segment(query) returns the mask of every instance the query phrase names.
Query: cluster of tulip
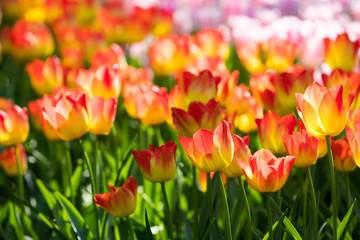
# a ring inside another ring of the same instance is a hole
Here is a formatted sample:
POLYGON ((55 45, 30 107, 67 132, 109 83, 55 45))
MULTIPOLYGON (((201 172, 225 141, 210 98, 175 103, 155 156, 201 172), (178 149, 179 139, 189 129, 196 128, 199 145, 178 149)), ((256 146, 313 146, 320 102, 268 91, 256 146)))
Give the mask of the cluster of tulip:
POLYGON ((298 46, 291 38, 265 37, 261 41, 239 37, 233 22, 227 28, 204 28, 191 34, 175 34, 174 9, 158 4, 145 6, 131 1, 108 1, 0 0, 6 23, 1 29, 1 47, 4 54, 0 71, 0 86, 6 90, 0 90, 0 189, 6 193, 0 199, 0 238, 23 238, 29 234, 35 239, 54 237, 88 239, 125 238, 152 239, 154 234, 160 238, 217 239, 286 238, 288 233, 295 239, 311 239, 360 237, 358 217, 351 216, 358 208, 353 198, 360 195, 356 187, 350 187, 350 173, 360 168, 360 84, 359 57, 360 37, 346 32, 322 38, 323 53, 319 64, 309 64, 305 45, 298 46), (259 217, 264 211, 256 211, 257 207, 266 209, 267 229, 259 217), (48 229, 43 231, 30 223, 35 220, 48 229), (319 162, 328 155, 328 168, 319 162), (156 182, 161 184, 162 202, 159 196, 156 182), (28 103, 23 109, 13 103, 28 103), (342 197, 342 186, 346 187, 346 197, 342 197), (284 211, 282 204, 291 209, 291 213, 284 211), (318 187, 323 181, 329 183, 323 188, 318 187), (265 208, 260 192, 266 197, 265 208), (312 203, 308 208, 308 192, 312 203), (274 211, 279 218, 273 222, 274 211), (24 72, 21 78, 14 72, 24 72))

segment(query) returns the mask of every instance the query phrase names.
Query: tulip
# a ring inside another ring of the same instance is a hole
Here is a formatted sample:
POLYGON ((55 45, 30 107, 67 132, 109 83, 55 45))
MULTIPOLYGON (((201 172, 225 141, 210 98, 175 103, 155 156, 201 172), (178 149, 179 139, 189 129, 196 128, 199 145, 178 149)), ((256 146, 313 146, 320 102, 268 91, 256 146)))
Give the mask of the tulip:
POLYGON ((353 155, 354 160, 357 166, 360 167, 360 139, 359 141, 360 133, 360 122, 356 122, 354 125, 354 130, 349 127, 346 128, 346 134, 351 151, 353 155))
POLYGON ((130 215, 135 211, 136 207, 136 202, 137 184, 135 179, 131 175, 121 187, 117 188, 110 184, 108 185, 110 192, 102 194, 95 194, 94 196, 95 204, 103 208, 114 217, 126 217, 130 215))
POLYGON ((169 74, 182 71, 193 59, 193 55, 191 51, 191 40, 189 36, 185 35, 178 36, 176 35, 169 35, 157 38, 151 46, 149 53, 149 58, 151 67, 156 75, 169 75, 169 74))
POLYGON ((230 165, 233 156, 234 150, 234 142, 231 136, 229 124, 225 121, 223 121, 216 127, 215 131, 205 129, 201 129, 194 133, 193 138, 188 137, 178 136, 180 143, 193 164, 200 170, 206 172, 215 172, 221 170, 230 165))
POLYGON ((94 53, 90 60, 91 66, 92 68, 97 69, 104 65, 107 65, 114 68, 114 64, 117 68, 121 69, 126 68, 127 64, 124 52, 122 48, 118 45, 114 43, 110 47, 105 50, 99 50, 94 53))
POLYGON ((220 81, 220 77, 214 77, 212 73, 208 70, 204 70, 197 75, 195 75, 189 72, 183 72, 182 76, 178 80, 178 84, 181 90, 184 106, 188 106, 191 102, 196 101, 201 102, 205 104, 212 98, 216 98, 217 92, 217 86, 220 81))
POLYGON ((118 69, 111 68, 108 66, 103 66, 95 70, 89 70, 81 69, 78 74, 75 80, 76 85, 80 88, 87 92, 90 97, 96 96, 108 99, 109 98, 118 98, 120 94, 121 89, 121 85, 119 77, 117 73, 118 69))
POLYGON ((236 135, 232 136, 234 143, 234 152, 233 159, 229 166, 223 169, 222 172, 228 177, 234 178, 235 177, 241 177, 243 174, 242 170, 239 165, 237 159, 240 159, 247 163, 250 156, 251 156, 251 152, 249 148, 249 138, 250 137, 246 136, 242 138, 236 135))
POLYGON ((143 150, 138 152, 138 151, 133 150, 133 154, 136 161, 144 177, 149 181, 155 183, 163 183, 171 180, 175 177, 176 167, 176 153, 177 145, 172 141, 170 141, 156 149, 153 145, 149 144, 149 150, 143 150))
POLYGON ((154 20, 151 32, 154 36, 158 37, 167 35, 171 33, 173 29, 173 12, 170 10, 157 7, 153 7, 154 11, 154 15, 153 18, 154 20))
POLYGON ((223 110, 220 103, 215 101, 214 99, 211 99, 206 105, 200 102, 194 102, 190 103, 189 107, 187 112, 181 109, 177 108, 171 108, 172 111, 173 123, 176 129, 181 135, 188 136, 192 136, 197 130, 201 129, 205 129, 214 130, 219 123, 223 120, 223 110))
POLYGON ((54 106, 44 106, 42 110, 43 116, 45 120, 51 127, 56 133, 60 139, 65 140, 71 140, 76 139, 87 133, 89 129, 89 121, 87 101, 85 93, 77 93, 68 91, 64 94, 60 94, 60 99, 56 102, 54 106))
POLYGON ((254 97, 251 97, 245 100, 249 103, 248 104, 247 110, 243 113, 235 116, 234 123, 235 127, 241 131, 241 132, 246 133, 246 134, 251 132, 257 130, 257 125, 255 119, 259 118, 263 118, 263 109, 259 103, 258 105, 258 103, 254 97))
POLYGON ((89 132, 98 135, 106 135, 110 133, 113 124, 115 119, 118 100, 116 98, 104 99, 100 97, 96 97, 91 98, 89 106, 89 132))
POLYGON ((347 125, 347 126, 354 130, 355 130, 355 123, 360 121, 360 108, 358 108, 354 111, 350 109, 349 112, 348 120, 347 125))
POLYGON ((262 146, 266 149, 276 154, 285 154, 286 150, 285 146, 282 140, 282 133, 288 134, 292 134, 295 128, 296 124, 296 119, 295 115, 287 115, 281 118, 275 112, 269 111, 264 114, 264 117, 261 119, 255 119, 256 123, 258 127, 259 136, 262 146))
POLYGON ((7 109, 7 111, 0 110, 0 144, 6 146, 10 146, 19 144, 25 141, 29 134, 29 125, 27 112, 27 108, 20 108, 17 104, 7 109))
POLYGON ((340 139, 332 141, 331 146, 333 155, 334 167, 337 171, 344 172, 349 172, 354 171, 357 166, 354 160, 348 141, 345 139, 340 139))
POLYGON ((323 138, 326 136, 338 136, 343 130, 347 122, 349 109, 354 98, 354 92, 349 93, 344 106, 343 101, 343 85, 338 84, 329 89, 314 81, 306 90, 304 94, 296 93, 295 95, 298 105, 298 112, 300 117, 303 121, 307 130, 314 136, 318 138, 323 138))
POLYGON ((219 30, 213 29, 203 29, 196 34, 195 34, 194 38, 194 42, 199 49, 199 55, 202 56, 216 57, 219 56, 219 57, 224 60, 228 60, 227 59, 229 55, 229 44, 225 37, 224 33, 219 30))
POLYGON ((342 33, 344 34, 339 34, 335 40, 332 40, 328 38, 324 38, 325 54, 325 62, 328 63, 331 68, 334 69, 338 68, 346 72, 350 71, 355 65, 359 49, 360 43, 359 45, 359 40, 351 41, 347 33, 342 33))
POLYGON ((291 134, 282 134, 282 138, 288 154, 295 156, 297 157, 294 163, 296 167, 309 167, 316 163, 318 156, 318 150, 319 140, 315 137, 311 135, 307 130, 303 130, 298 132, 294 132, 291 134))
POLYGON ((13 177, 18 175, 17 160, 16 154, 18 154, 20 165, 20 174, 23 175, 27 169, 27 158, 24 146, 20 144, 19 145, 11 147, 0 153, 0 162, 3 169, 6 174, 13 177))
POLYGON ((264 149, 262 149, 254 153, 254 155, 249 158, 248 163, 240 159, 239 159, 238 163, 242 169, 248 183, 254 190, 261 192, 275 192, 282 188, 286 181, 289 175, 295 160, 295 156, 289 156, 277 158, 269 151, 264 149))
POLYGON ((31 84, 36 93, 41 96, 46 93, 52 93, 54 87, 63 85, 64 81, 64 75, 62 66, 60 60, 55 56, 53 56, 43 61, 39 59, 34 60, 33 62, 26 65, 26 69, 30 77, 31 84))

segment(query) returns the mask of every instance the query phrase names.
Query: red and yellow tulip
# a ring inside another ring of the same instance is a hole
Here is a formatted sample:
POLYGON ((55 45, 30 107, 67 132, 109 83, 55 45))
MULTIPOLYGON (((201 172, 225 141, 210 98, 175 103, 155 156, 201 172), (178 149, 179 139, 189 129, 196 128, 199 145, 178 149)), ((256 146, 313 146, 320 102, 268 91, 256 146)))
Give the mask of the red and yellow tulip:
POLYGON ((110 133, 113 124, 115 120, 116 113, 118 100, 115 98, 103 99, 105 98, 98 97, 94 96, 96 97, 92 97, 89 103, 89 108, 88 113, 89 111, 89 132, 98 135, 106 135, 110 133))
POLYGON ((18 155, 20 164, 20 174, 23 175, 27 169, 27 157, 25 149, 23 145, 19 144, 20 145, 13 146, 7 149, 0 153, 0 163, 4 172, 9 176, 13 177, 18 175, 17 161, 17 157, 16 154, 18 155))
POLYGON ((334 164, 334 168, 338 171, 343 172, 350 172, 355 170, 357 166, 354 160, 348 141, 345 139, 340 139, 332 141, 331 146, 333 157, 334 164))
POLYGON ((29 124, 27 112, 27 108, 21 108, 17 105, 13 105, 6 110, 0 110, 0 144, 6 146, 10 146, 19 144, 24 142, 27 138, 29 134, 29 124))

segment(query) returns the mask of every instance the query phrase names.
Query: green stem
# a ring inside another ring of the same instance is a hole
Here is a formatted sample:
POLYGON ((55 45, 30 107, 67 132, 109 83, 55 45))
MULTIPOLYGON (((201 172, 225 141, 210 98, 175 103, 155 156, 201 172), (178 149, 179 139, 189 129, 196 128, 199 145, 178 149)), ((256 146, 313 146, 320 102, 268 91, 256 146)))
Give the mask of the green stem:
POLYGON ((215 174, 217 177, 219 182, 220 192, 223 204, 223 208, 225 215, 225 225, 226 235, 226 239, 230 240, 232 239, 231 226, 229 210, 227 199, 223 183, 221 176, 221 172, 216 172, 215 174))
POLYGON ((307 235, 307 215, 308 209, 307 205, 308 195, 308 178, 305 178, 304 191, 303 198, 304 196, 303 203, 303 235, 304 233, 303 238, 306 239, 307 235))
MULTIPOLYGON (((212 188, 211 181, 210 172, 207 172, 207 193, 208 197, 209 213, 209 222, 210 222, 214 219, 214 215, 212 201, 212 188)), ((211 228, 212 231, 211 232, 214 238, 215 236, 215 232, 214 223, 213 226, 211 228)))
MULTIPOLYGON (((24 187, 23 176, 21 172, 21 165, 19 153, 20 149, 19 150, 18 146, 14 146, 16 158, 17 170, 17 178, 18 182, 19 192, 21 198, 24 199, 25 196, 24 191, 24 187)), ((23 212, 24 208, 23 204, 20 204, 20 207, 23 212)))
POLYGON ((310 194, 312 202, 312 207, 313 219, 314 223, 313 221, 314 226, 313 230, 314 234, 314 239, 317 240, 318 238, 318 221, 317 210, 316 197, 313 183, 311 175, 311 170, 310 166, 307 170, 307 175, 310 185, 310 194))
POLYGON ((71 179, 73 167, 72 169, 72 163, 70 151, 66 144, 68 142, 63 141, 63 145, 66 163, 67 177, 67 181, 69 186, 70 192, 70 197, 71 201, 74 205, 75 201, 75 199, 73 195, 73 191, 71 179))
POLYGON ((167 226, 168 236, 171 240, 175 239, 173 237, 172 224, 172 220, 170 208, 167 197, 166 193, 165 184, 166 183, 161 183, 162 192, 164 200, 165 208, 165 218, 166 220, 165 225, 167 226))
MULTIPOLYGON (((79 141, 83 150, 84 155, 87 167, 89 172, 91 184, 91 191, 92 191, 91 195, 93 196, 96 192, 95 178, 91 164, 88 154, 83 147, 83 143, 81 139, 79 139, 79 141)), ((100 239, 99 224, 99 217, 97 208, 95 205, 95 201, 93 197, 92 198, 93 206, 95 218, 96 224, 95 223, 96 228, 96 232, 97 238, 95 239, 100 239)))
POLYGON ((244 200, 245 205, 245 209, 248 223, 248 232, 247 239, 252 239, 252 231, 251 216, 250 209, 246 193, 241 177, 239 177, 240 192, 244 200))
POLYGON ((129 235, 130 240, 134 240, 134 234, 130 220, 130 219, 129 215, 127 218, 129 230, 129 234, 130 236, 129 235))
POLYGON ((266 193, 266 201, 267 211, 268 223, 269 239, 272 240, 273 240, 272 222, 271 206, 270 199, 270 193, 266 193))
POLYGON ((197 181, 197 177, 196 168, 194 165, 192 170, 193 172, 193 189, 192 204, 194 208, 194 233, 195 239, 200 239, 198 228, 199 229, 198 215, 199 217, 198 208, 198 198, 197 181))
POLYGON ((144 137, 144 133, 142 123, 139 119, 139 126, 138 124, 139 128, 139 137, 140 145, 140 149, 144 149, 145 148, 144 137))
POLYGON ((334 167, 333 158, 332 153, 330 140, 330 136, 326 136, 328 152, 329 165, 331 178, 331 185, 332 197, 333 217, 333 239, 336 240, 337 238, 337 208, 336 189, 336 183, 334 167))
POLYGON ((351 199, 350 188, 349 173, 343 173, 345 174, 346 186, 346 190, 347 204, 347 208, 350 209, 351 205, 351 199))
POLYGON ((158 145, 159 146, 164 145, 165 143, 163 139, 161 134, 161 130, 160 125, 159 125, 155 127, 156 134, 158 145))
POLYGON ((99 239, 104 239, 105 229, 107 219, 108 215, 107 211, 105 211, 103 215, 102 221, 101 224, 101 231, 100 233, 101 235, 100 234, 101 238, 99 239))

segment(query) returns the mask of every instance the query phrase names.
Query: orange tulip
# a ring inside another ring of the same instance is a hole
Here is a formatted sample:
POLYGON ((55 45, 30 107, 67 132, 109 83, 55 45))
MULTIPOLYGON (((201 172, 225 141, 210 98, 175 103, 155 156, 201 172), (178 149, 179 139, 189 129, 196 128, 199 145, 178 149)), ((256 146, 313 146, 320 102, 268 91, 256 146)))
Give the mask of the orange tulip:
POLYGON ((222 60, 227 60, 230 51, 229 50, 229 44, 227 40, 225 38, 225 34, 220 30, 216 29, 212 29, 206 28, 207 29, 203 29, 196 34, 193 38, 194 38, 194 42, 199 49, 198 57, 205 56, 211 57, 215 57, 219 56, 222 60))
POLYGON ((91 67, 95 69, 99 68, 104 65, 109 65, 110 67, 114 67, 114 65, 117 65, 117 68, 121 69, 126 68, 127 64, 124 52, 122 48, 118 45, 113 43, 110 47, 105 50, 99 50, 94 53, 90 60, 91 66, 91 67))
POLYGON ((286 181, 289 175, 295 160, 295 156, 289 156, 277 158, 269 151, 264 149, 262 149, 254 153, 254 155, 249 158, 248 163, 243 161, 244 160, 239 159, 238 163, 242 169, 248 183, 254 190, 261 192, 275 192, 282 188, 286 181))
POLYGON ((357 166, 360 167, 360 122, 356 122, 354 126, 355 128, 355 130, 353 130, 349 127, 346 128, 346 134, 348 141, 353 157, 354 160, 357 166))
POLYGON ((170 34, 172 32, 173 26, 173 14, 172 10, 162 9, 158 7, 152 7, 153 15, 153 21, 154 19, 153 25, 151 31, 154 36, 158 37, 170 34))
POLYGON ((236 135, 232 136, 234 143, 234 152, 233 159, 229 166, 223 169, 222 172, 228 177, 234 178, 235 177, 239 177, 243 175, 243 172, 239 164, 237 159, 240 159, 247 163, 250 156, 251 156, 251 152, 249 148, 249 138, 250 137, 246 136, 242 138, 236 135))
POLYGON ((344 34, 339 34, 335 40, 332 40, 328 38, 324 38, 325 54, 325 62, 329 64, 329 66, 333 69, 339 68, 346 72, 350 71, 355 65, 360 45, 359 40, 351 41, 347 33, 342 33, 344 34))
POLYGON ((27 157, 24 146, 20 144, 15 146, 11 147, 0 153, 0 161, 2 168, 7 175, 13 177, 18 175, 17 160, 16 154, 18 154, 19 159, 20 163, 20 174, 23 175, 27 169, 27 157))
MULTIPOLYGON (((295 156, 297 157, 294 163, 296 167, 309 167, 316 163, 318 156, 318 152, 319 140, 315 137, 311 135, 306 129, 301 129, 301 131, 299 126, 299 132, 294 132, 291 134, 282 134, 282 138, 288 154, 295 156)), ((300 119, 298 124, 302 124, 300 119)))
POLYGON ((360 121, 360 108, 358 108, 354 111, 350 109, 349 112, 348 120, 347 125, 347 126, 354 130, 355 130, 355 123, 360 121))
POLYGON ((161 183, 172 180, 175 176, 176 170, 176 153, 177 145, 172 141, 170 141, 156 149, 153 145, 150 144, 149 147, 150 150, 145 150, 137 151, 133 150, 133 154, 136 161, 144 177, 149 181, 155 183, 161 183))
POLYGON ((193 55, 191 51, 191 38, 187 35, 183 35, 179 36, 175 35, 169 35, 157 38, 151 46, 149 53, 149 58, 151 67, 156 75, 169 75, 169 74, 182 71, 193 59, 193 55))
POLYGON ((131 175, 121 187, 117 188, 110 184, 108 185, 110 192, 102 194, 95 194, 94 196, 95 204, 103 208, 114 217, 126 217, 130 215, 135 211, 136 207, 136 202, 137 184, 135 179, 131 175))
POLYGON ((354 171, 357 166, 353 158, 353 157, 348 141, 345 139, 340 139, 332 141, 331 146, 333 157, 334 164, 334 168, 338 171, 343 172, 349 172, 354 171))
POLYGON ((258 103, 254 97, 251 97, 244 100, 248 103, 247 110, 243 113, 235 116, 234 122, 234 126, 242 132, 247 134, 253 131, 257 130, 257 125, 255 120, 258 118, 263 118, 263 109, 259 103, 258 105, 258 103))
POLYGON ((296 119, 295 115, 287 115, 281 118, 275 112, 269 111, 264 114, 264 117, 261 119, 255 119, 256 123, 258 127, 259 137, 262 145, 265 149, 269 150, 275 154, 285 154, 286 150, 285 146, 282 140, 282 133, 288 134, 292 134, 295 128, 296 124, 296 119))
POLYGON ((79 93, 69 91, 63 94, 60 94, 60 99, 56 102, 54 106, 44 106, 42 110, 43 116, 45 120, 51 127, 56 133, 60 139, 65 140, 71 140, 76 139, 87 133, 89 129, 89 121, 87 101, 87 97, 85 93, 79 93))
POLYGON ((298 112, 300 117, 303 121, 307 130, 314 136, 318 138, 324 138, 326 135, 335 136, 339 135, 344 129, 347 122, 349 109, 354 98, 354 92, 349 93, 344 106, 343 101, 343 85, 338 84, 329 89, 314 81, 306 90, 304 94, 296 93, 295 95, 298 105, 298 112))
POLYGON ((204 70, 197 75, 195 75, 189 72, 183 72, 182 76, 178 80, 178 84, 180 88, 184 104, 187 107, 191 102, 196 101, 201 102, 205 104, 212 98, 216 98, 217 92, 217 86, 220 81, 220 77, 214 77, 212 73, 208 70, 204 70))
POLYGON ((204 129, 198 130, 193 136, 193 138, 189 137, 178 136, 180 143, 184 149, 193 164, 200 170, 206 172, 215 172, 221 170, 230 165, 233 156, 234 150, 234 142, 231 136, 229 124, 225 121, 223 121, 216 127, 215 131, 204 129))
POLYGON ((0 109, 0 144, 6 146, 10 146, 19 144, 24 142, 27 138, 29 134, 29 125, 27 112, 27 108, 21 108, 16 105, 10 107, 5 111, 0 109))
POLYGON ((108 99, 113 97, 118 98, 120 94, 121 89, 121 85, 118 73, 118 69, 116 67, 115 69, 108 66, 103 66, 95 70, 89 70, 81 69, 78 74, 75 80, 76 85, 80 88, 87 92, 90 97, 97 96, 108 99))
POLYGON ((193 102, 189 104, 188 112, 178 108, 171 108, 172 112, 173 123, 176 129, 180 134, 188 137, 193 135, 197 130, 201 129, 205 129, 214 130, 219 123, 223 120, 223 110, 220 103, 215 101, 214 99, 211 99, 206 105, 200 102, 193 102))
POLYGON ((125 107, 128 114, 133 118, 138 118, 145 124, 150 126, 160 124, 166 121, 168 113, 167 92, 167 88, 161 88, 152 84, 151 82, 147 84, 136 84, 132 85, 128 84, 124 85, 124 97, 125 107))
POLYGON ((30 77, 31 84, 36 93, 41 96, 46 93, 52 93, 54 87, 63 85, 64 81, 64 74, 62 66, 59 57, 53 56, 43 61, 39 59, 34 60, 33 62, 26 65, 26 69, 30 77))
POLYGON ((89 106, 89 132, 98 135, 106 135, 110 133, 113 124, 115 119, 118 100, 116 98, 104 99, 100 97, 96 97, 91 98, 89 106))

